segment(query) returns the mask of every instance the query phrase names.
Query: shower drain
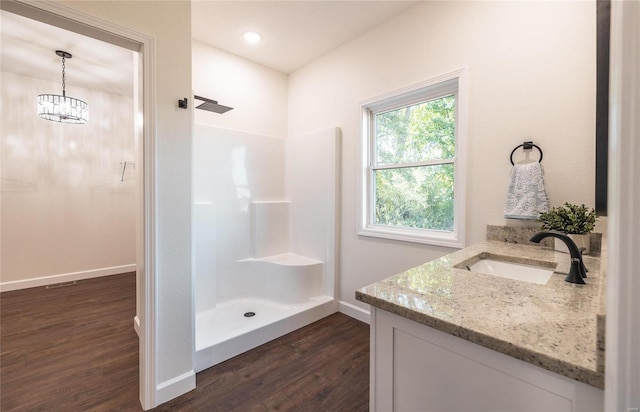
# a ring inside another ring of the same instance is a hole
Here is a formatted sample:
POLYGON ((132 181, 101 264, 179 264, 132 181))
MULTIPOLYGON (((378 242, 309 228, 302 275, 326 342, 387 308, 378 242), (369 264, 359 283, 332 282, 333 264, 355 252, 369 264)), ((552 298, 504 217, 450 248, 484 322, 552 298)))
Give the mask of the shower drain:
POLYGON ((248 317, 247 318, 255 316, 255 312, 246 312, 245 314, 244 312, 244 317, 248 317))

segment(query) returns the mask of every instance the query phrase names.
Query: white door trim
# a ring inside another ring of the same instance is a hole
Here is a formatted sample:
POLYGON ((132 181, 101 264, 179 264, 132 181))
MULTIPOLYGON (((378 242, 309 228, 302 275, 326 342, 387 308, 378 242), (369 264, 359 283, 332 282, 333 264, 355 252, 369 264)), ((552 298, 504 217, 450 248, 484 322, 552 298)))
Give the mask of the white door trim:
POLYGON ((640 266, 640 256, 637 252, 640 239, 640 219, 637 214, 640 209, 640 175, 638 171, 640 155, 640 122, 637 117, 640 103, 640 2, 632 1, 611 1, 611 36, 609 129, 608 236, 607 296, 605 390, 605 411, 638 411, 640 407, 640 334, 640 278, 637 273, 640 266))
POLYGON ((138 52, 140 57, 138 64, 141 69, 138 76, 142 75, 142 82, 138 82, 140 90, 136 91, 142 100, 135 109, 141 109, 144 122, 136 125, 142 141, 140 148, 142 152, 139 158, 142 162, 141 172, 141 196, 138 196, 138 220, 142 219, 142 224, 137 224, 136 232, 137 246, 137 289, 138 303, 136 320, 139 324, 139 360, 140 402, 145 410, 156 407, 156 336, 155 301, 156 295, 155 272, 155 170, 154 166, 155 152, 154 140, 155 132, 156 93, 155 86, 155 38, 52 2, 25 0, 1 0, 1 9, 138 52))

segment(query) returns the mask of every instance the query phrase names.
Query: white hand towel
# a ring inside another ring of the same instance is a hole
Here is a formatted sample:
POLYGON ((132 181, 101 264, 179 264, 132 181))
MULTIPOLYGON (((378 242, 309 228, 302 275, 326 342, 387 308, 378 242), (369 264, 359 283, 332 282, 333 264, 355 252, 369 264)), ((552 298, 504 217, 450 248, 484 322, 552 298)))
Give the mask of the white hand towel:
POLYGON ((540 213, 548 211, 549 203, 547 192, 544 180, 542 165, 538 162, 533 163, 517 164, 513 166, 509 180, 508 191, 504 207, 504 217, 510 219, 516 219, 533 220, 537 219, 540 213))

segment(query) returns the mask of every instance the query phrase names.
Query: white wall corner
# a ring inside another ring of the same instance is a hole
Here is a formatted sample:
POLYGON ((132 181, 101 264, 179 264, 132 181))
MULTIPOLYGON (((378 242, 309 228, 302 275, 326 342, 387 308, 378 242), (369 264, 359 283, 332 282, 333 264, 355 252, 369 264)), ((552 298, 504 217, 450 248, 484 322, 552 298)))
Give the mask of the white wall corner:
POLYGON ((196 375, 193 369, 190 371, 158 384, 156 390, 156 404, 160 405, 188 392, 196 388, 196 375))
POLYGON ((339 312, 365 323, 370 324, 370 311, 359 307, 350 303, 343 301, 338 301, 338 310, 339 312))

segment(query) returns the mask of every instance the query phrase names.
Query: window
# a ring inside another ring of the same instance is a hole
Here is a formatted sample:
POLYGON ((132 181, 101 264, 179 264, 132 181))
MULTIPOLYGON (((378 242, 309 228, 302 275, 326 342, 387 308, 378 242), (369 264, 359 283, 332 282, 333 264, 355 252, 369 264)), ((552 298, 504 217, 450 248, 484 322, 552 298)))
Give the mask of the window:
POLYGON ((363 119, 362 157, 362 216, 359 234, 363 235, 455 247, 463 247, 464 212, 463 163, 461 159, 463 135, 463 114, 460 91, 462 70, 361 104, 363 119))

